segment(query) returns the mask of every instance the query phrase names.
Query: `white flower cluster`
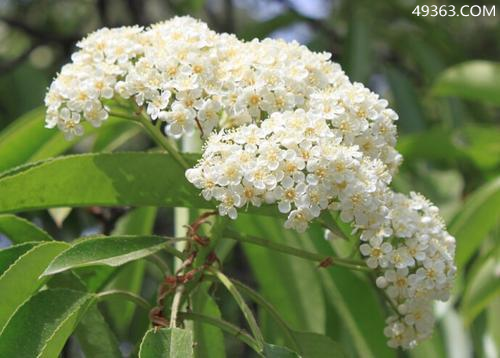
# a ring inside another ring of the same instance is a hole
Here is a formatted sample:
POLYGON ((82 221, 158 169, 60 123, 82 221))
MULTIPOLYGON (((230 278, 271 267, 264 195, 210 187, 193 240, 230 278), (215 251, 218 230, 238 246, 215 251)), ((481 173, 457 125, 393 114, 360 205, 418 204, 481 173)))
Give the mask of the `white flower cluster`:
POLYGON ((214 199, 219 202, 219 213, 236 219, 238 209, 250 205, 277 204, 279 211, 288 215, 285 226, 303 233, 312 220, 320 215, 323 210, 339 211, 341 220, 350 223, 360 234, 360 251, 368 266, 377 273, 377 287, 384 289, 398 312, 388 319, 385 331, 391 347, 411 348, 431 334, 434 323, 432 311, 432 300, 447 300, 455 272, 454 260, 455 240, 447 232, 436 207, 419 194, 413 193, 408 196, 392 192, 388 187, 392 178, 384 163, 363 153, 357 145, 344 145, 342 136, 318 112, 301 110, 274 113, 259 126, 252 124, 214 134, 208 140, 201 159, 195 168, 187 170, 186 178, 201 190, 205 200, 214 199))
POLYGON ((81 124, 85 120, 97 127, 108 118, 111 105, 130 98, 152 118, 166 122, 166 133, 175 138, 200 130, 206 138, 215 128, 229 128, 251 123, 259 123, 273 113, 302 109, 315 112, 329 120, 333 129, 347 145, 358 144, 363 152, 386 163, 391 169, 395 169, 402 160, 394 148, 396 141, 395 112, 387 108, 387 101, 383 100, 359 83, 351 83, 338 64, 329 61, 330 53, 315 53, 295 42, 290 43, 268 39, 261 41, 244 42, 229 34, 216 34, 203 23, 188 17, 178 17, 148 28, 130 27, 99 30, 78 43, 79 50, 72 57, 73 62, 64 66, 51 85, 45 100, 47 108, 46 126, 50 128, 59 127, 69 138, 84 133, 81 124))
POLYGON ((339 211, 341 220, 351 223, 360 235, 360 253, 377 275, 377 285, 387 293, 398 312, 388 319, 385 331, 391 346, 409 348, 430 335, 433 327, 432 300, 447 300, 454 273, 454 239, 448 234, 436 208, 420 195, 413 193, 409 196, 395 193, 388 187, 402 159, 396 149, 396 113, 387 107, 388 103, 359 83, 351 83, 338 64, 329 61, 330 54, 312 52, 300 44, 273 40, 242 42, 232 35, 214 33, 203 23, 188 17, 179 17, 144 29, 137 27, 98 30, 79 43, 79 49, 52 84, 46 97, 47 112, 46 126, 59 128, 70 138, 83 133, 83 120, 97 127, 116 110, 129 108, 146 113, 151 119, 165 122, 165 134, 174 138, 196 133, 208 138, 198 165, 186 172, 187 179, 201 190, 205 199, 218 201, 219 214, 237 218, 237 209, 274 203, 288 217, 284 226, 302 232, 325 210, 339 211))
POLYGON ((219 211, 221 215, 228 215, 235 220, 237 214, 236 209, 249 205, 260 206, 262 202, 269 204, 277 204, 279 212, 289 214, 285 226, 304 233, 312 219, 318 217, 322 210, 339 206, 344 221, 352 221, 355 216, 360 224, 379 221, 384 217, 384 213, 379 213, 378 189, 384 188, 390 177, 382 160, 372 159, 360 151, 358 146, 349 146, 342 143, 342 137, 328 125, 328 121, 315 111, 305 112, 302 108, 292 112, 275 112, 259 126, 252 124, 212 135, 204 148, 203 157, 195 168, 187 170, 186 175, 189 181, 202 190, 202 194, 206 200, 214 199, 220 202, 219 211), (367 205, 360 206, 360 201, 367 205))

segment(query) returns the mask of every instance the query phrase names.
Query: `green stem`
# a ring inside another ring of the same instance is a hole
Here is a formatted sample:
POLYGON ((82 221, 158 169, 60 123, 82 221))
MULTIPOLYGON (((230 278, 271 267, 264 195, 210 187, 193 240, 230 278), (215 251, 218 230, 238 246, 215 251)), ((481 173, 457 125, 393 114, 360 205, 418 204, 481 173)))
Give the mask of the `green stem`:
POLYGON ((170 325, 170 329, 176 327, 177 318, 180 305, 181 305, 181 301, 182 295, 184 291, 184 285, 180 284, 182 285, 177 286, 173 300, 171 311, 170 325))
POLYGON ((141 112, 140 115, 132 116, 114 111, 110 111, 109 115, 114 117, 132 121, 139 122, 142 126, 155 142, 168 152, 185 170, 191 167, 185 160, 182 156, 168 141, 160 132, 160 129, 153 125, 150 119, 141 112))
POLYGON ((146 300, 139 296, 131 292, 122 290, 111 290, 107 291, 101 292, 96 295, 98 299, 98 300, 107 298, 115 296, 118 296, 126 299, 142 307, 147 311, 151 310, 151 306, 146 300))
POLYGON ((123 113, 119 113, 114 111, 112 111, 108 113, 110 117, 114 117, 123 119, 132 121, 136 121, 136 119, 135 118, 123 113))
POLYGON ((228 277, 218 270, 214 268, 207 269, 222 283, 231 294, 239 306, 243 314, 249 325, 251 331, 257 342, 259 350, 260 352, 263 348, 264 344, 264 339, 256 321, 250 309, 247 305, 245 301, 235 286, 228 277))
POLYGON ((175 149, 161 133, 159 129, 155 127, 149 118, 141 112, 137 117, 139 122, 141 123, 143 127, 148 133, 155 141, 159 145, 164 149, 177 161, 179 165, 185 169, 187 169, 191 167, 178 151, 175 149))
POLYGON ((291 329, 288 325, 283 319, 280 314, 272 304, 267 301, 264 297, 254 290, 246 285, 232 278, 231 281, 241 292, 260 305, 272 316, 287 338, 293 347, 294 350, 300 353, 301 349, 291 329))
POLYGON ((223 331, 239 339, 260 354, 261 350, 256 340, 247 333, 242 329, 224 320, 197 313, 191 312, 179 312, 179 318, 184 319, 195 321, 212 325, 219 328, 223 331))
POLYGON ((292 247, 283 245, 269 240, 244 234, 241 234, 231 230, 226 230, 225 234, 225 238, 233 239, 239 241, 253 244, 268 248, 273 250, 294 256, 321 263, 324 262, 328 262, 332 265, 360 271, 371 271, 366 265, 366 263, 360 260, 347 259, 330 256, 325 256, 321 254, 306 251, 292 247))

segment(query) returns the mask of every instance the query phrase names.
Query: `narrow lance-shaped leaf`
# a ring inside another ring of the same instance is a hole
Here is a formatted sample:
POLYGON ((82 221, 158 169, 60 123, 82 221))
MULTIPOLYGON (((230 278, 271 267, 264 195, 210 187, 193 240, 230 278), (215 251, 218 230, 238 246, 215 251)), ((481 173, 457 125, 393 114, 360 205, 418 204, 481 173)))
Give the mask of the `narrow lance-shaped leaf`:
POLYGON ((476 272, 472 272, 472 277, 468 278, 468 284, 465 291, 461 305, 461 313, 466 323, 470 323, 500 292, 500 281, 498 272, 500 264, 500 250, 497 249, 498 253, 493 253, 483 262, 478 265, 480 265, 476 272))
POLYGON ((17 243, 37 241, 49 241, 53 240, 51 236, 43 230, 34 224, 27 220, 18 216, 7 214, 3 214, 5 215, 0 215, 0 232, 8 237, 13 243, 17 243))
POLYGON ((393 93, 396 106, 399 114, 401 118, 398 121, 398 127, 406 133, 415 132, 424 129, 425 125, 422 107, 419 101, 418 102, 414 86, 404 73, 395 68, 388 68, 386 74, 393 93))
MULTIPOLYGON (((162 153, 103 153, 67 156, 47 161, 20 169, 8 175, 0 176, 0 213, 22 211, 55 207, 104 206, 153 206, 172 207, 213 208, 213 203, 207 202, 199 195, 199 191, 185 179, 184 173, 169 155, 162 153)), ((257 209, 249 208, 249 212, 257 212, 264 215, 273 215, 278 212, 275 207, 265 206, 257 209)), ((189 162, 194 163, 195 155, 184 155, 189 162)))
MULTIPOLYGON (((77 143, 76 139, 71 141, 65 140, 62 132, 57 130, 49 130, 44 127, 45 107, 40 107, 29 112, 17 119, 7 128, 0 133, 0 166, 0 172, 21 165, 30 161, 37 161, 61 154, 77 143)), ((104 128, 117 126, 124 121, 117 118, 109 118, 103 125, 104 128)), ((87 137, 99 129, 92 126, 87 123, 83 123, 87 137)))
POLYGON ((119 266, 131 261, 137 260, 150 255, 162 249, 168 249, 168 241, 165 237, 153 236, 96 236, 98 237, 84 238, 79 240, 53 260, 43 274, 50 275, 74 268, 95 265, 119 266))
POLYGON ((322 358, 327 356, 334 358, 341 358, 346 356, 339 344, 327 336, 311 332, 294 331, 293 334, 301 349, 301 356, 304 358, 322 358))
MULTIPOLYGON (((195 343, 195 358, 214 357, 223 358, 226 356, 225 351, 223 332, 218 328, 195 321, 193 323, 193 327, 195 343)), ((214 299, 208 294, 208 287, 209 283, 202 283, 193 295, 193 306, 196 310, 198 312, 212 317, 221 318, 221 313, 214 299)))
POLYGON ((22 255, 31 249, 39 243, 33 242, 27 242, 0 250, 0 276, 22 255))
MULTIPOLYGON (((150 235, 152 232, 156 215, 157 209, 153 207, 138 208, 128 213, 118 221, 112 234, 115 235, 126 234, 141 235, 150 235)), ((119 271, 113 279, 106 287, 107 290, 113 289, 122 290, 135 293, 140 295, 143 282, 146 264, 144 260, 135 260, 120 268, 119 271)), ((130 326, 136 307, 133 303, 126 301, 121 298, 110 298, 105 304, 110 317, 110 322, 119 336, 128 339, 127 335, 131 332, 130 326)))
POLYGON ((292 351, 285 347, 265 343, 263 351, 265 357, 268 358, 302 358, 297 353, 292 351))
POLYGON ((84 314, 75 332, 79 342, 86 357, 99 358, 120 358, 122 355, 118 347, 118 342, 99 310, 96 304, 93 304, 84 314))
POLYGON ((366 14, 366 10, 361 7, 351 6, 351 7, 347 41, 347 55, 346 70, 352 81, 366 81, 371 72, 372 58, 372 51, 373 41, 371 41, 370 20, 371 18, 366 14))
POLYGON ((25 163, 36 151, 43 142, 47 141, 57 133, 54 131, 49 131, 44 128, 43 121, 45 109, 40 107, 24 115, 15 121, 0 134, 0 158, 3 158, 0 162, 0 171, 25 163))
POLYGON ((346 356, 339 344, 327 336, 311 332, 304 332, 291 330, 286 321, 281 316, 275 306, 254 290, 238 281, 233 280, 233 282, 245 295, 249 297, 257 303, 259 307, 265 309, 269 315, 277 324, 281 330, 286 331, 286 335, 289 341, 288 347, 291 348, 303 358, 321 358, 327 356, 338 358, 346 356))
MULTIPOLYGON (((325 304, 315 265, 305 261, 293 258, 253 245, 243 245, 243 249, 261 290, 262 295, 275 305, 282 316, 293 328, 320 332, 324 330, 325 322, 325 304)), ((237 231, 265 238, 291 246, 296 245, 300 246, 302 242, 308 241, 308 237, 302 237, 293 231, 283 229, 282 222, 271 218, 246 215, 240 215, 237 221, 231 224, 237 231)), ((272 337, 276 335, 277 331, 273 330, 267 333, 272 337)))
POLYGON ((67 339, 75 328, 82 314, 93 300, 93 296, 83 292, 64 289, 51 289, 39 292, 19 308, 0 334, 0 357, 9 357, 24 358, 41 357, 50 358, 57 357, 61 351, 67 339))
MULTIPOLYGON (((100 358, 121 358, 122 355, 119 349, 118 341, 108 325, 95 302, 84 312, 82 317, 75 330, 75 334, 77 338, 85 357, 100 358)), ((87 287, 80 277, 72 271, 68 271, 55 276, 48 281, 47 286, 52 289, 68 289, 78 291, 88 291, 87 287)))
MULTIPOLYGON (((383 334, 384 324, 384 313, 374 290, 366 278, 356 274, 355 272, 336 267, 332 267, 325 270, 319 270, 318 273, 324 288, 326 298, 330 301, 337 312, 348 334, 354 342, 355 351, 357 356, 362 357, 395 357, 395 351, 389 348, 386 343, 386 338, 383 334)), ((317 251, 321 252, 327 255, 335 255, 331 245, 325 240, 320 240, 318 233, 315 238, 311 238, 310 242, 315 246, 317 251)))
POLYGON ((145 335, 141 344, 139 354, 139 358, 176 358, 180 357, 185 358, 190 358, 194 357, 193 348, 193 342, 191 330, 176 328, 162 328, 160 329, 150 329, 145 335))
POLYGON ((450 233, 456 237, 457 241, 457 245, 456 262, 459 267, 463 266, 468 260, 479 246, 490 230, 497 224, 500 217, 500 177, 497 178, 487 183, 473 193, 466 201, 463 208, 454 219, 449 227, 450 233))
POLYGON ((0 212, 8 212, 55 207, 67 207, 101 205, 108 206, 130 205, 135 206, 169 206, 210 207, 210 203, 203 200, 196 189, 184 179, 184 173, 174 162, 170 156, 160 153, 101 153, 62 157, 34 166, 0 179, 0 212))
POLYGON ((18 307, 40 287, 48 279, 40 276, 44 271, 52 260, 56 256, 69 246, 67 243, 53 241, 39 244, 19 257, 0 277, 0 291, 2 294, 2 303, 0 306, 0 330, 18 307))

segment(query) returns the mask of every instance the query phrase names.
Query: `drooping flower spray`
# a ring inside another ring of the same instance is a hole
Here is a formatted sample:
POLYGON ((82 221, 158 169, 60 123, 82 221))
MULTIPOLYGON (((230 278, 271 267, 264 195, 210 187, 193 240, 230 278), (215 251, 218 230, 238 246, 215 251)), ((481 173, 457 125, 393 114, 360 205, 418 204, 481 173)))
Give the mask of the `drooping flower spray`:
POLYGON ((448 300, 455 272, 454 260, 455 240, 448 234, 436 207, 419 194, 404 195, 394 192, 388 187, 403 158, 395 149, 397 114, 388 107, 388 102, 358 83, 351 83, 338 64, 331 61, 329 53, 314 53, 299 44, 273 40, 242 42, 232 35, 214 33, 203 23, 188 17, 178 17, 148 28, 132 27, 99 30, 80 42, 79 49, 53 82, 46 97, 47 112, 46 126, 59 128, 70 138, 83 133, 82 123, 86 121, 97 127, 110 116, 125 116, 127 111, 142 111, 150 121, 163 121, 165 135, 176 138, 196 133, 206 139, 200 161, 186 172, 187 179, 202 191, 203 198, 217 202, 219 214, 235 219, 240 211, 250 206, 273 205, 286 217, 285 227, 302 232, 323 213, 330 211, 338 213, 341 220, 350 224, 359 238, 359 250, 367 265, 375 273, 377 286, 385 292, 396 312, 388 318, 385 332, 390 346, 410 348, 431 334, 434 323, 432 308, 433 300, 448 300))

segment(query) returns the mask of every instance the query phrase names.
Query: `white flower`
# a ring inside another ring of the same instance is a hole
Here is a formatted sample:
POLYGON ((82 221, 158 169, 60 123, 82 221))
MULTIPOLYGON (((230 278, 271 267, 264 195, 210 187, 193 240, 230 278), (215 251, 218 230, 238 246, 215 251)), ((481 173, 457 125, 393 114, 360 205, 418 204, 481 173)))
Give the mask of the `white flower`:
POLYGON ((285 228, 290 228, 295 230, 300 233, 304 233, 307 228, 309 223, 313 216, 308 209, 300 209, 296 210, 293 210, 289 215, 287 220, 284 225, 285 228))
POLYGON ((80 114, 73 112, 66 108, 63 108, 60 112, 60 119, 58 122, 58 126, 64 133, 65 138, 69 140, 73 139, 76 136, 81 136, 83 133, 83 128, 80 122, 80 114))
POLYGON ((84 115, 85 119, 91 123, 94 127, 99 127, 103 121, 105 121, 108 117, 108 112, 102 106, 99 102, 91 102, 84 110, 84 115))
POLYGON ((360 250, 363 255, 368 257, 366 260, 368 267, 372 268, 381 267, 386 267, 388 264, 388 255, 392 250, 391 244, 387 242, 383 242, 382 237, 374 237, 369 240, 369 243, 365 243, 360 246, 360 250))
POLYGON ((178 138, 184 134, 192 134, 194 131, 195 122, 194 121, 194 115, 193 111, 187 108, 180 102, 175 102, 172 106, 171 111, 165 112, 160 112, 158 116, 159 119, 167 122, 166 130, 166 134, 178 138))
POLYGON ((233 220, 237 218, 237 214, 236 207, 238 207, 242 204, 241 196, 236 193, 235 191, 231 190, 227 190, 222 192, 215 198, 221 202, 218 207, 220 216, 228 215, 233 220))
POLYGON ((275 196, 278 200, 278 208, 281 213, 286 213, 290 212, 292 205, 297 203, 302 195, 306 192, 307 187, 304 183, 300 183, 296 185, 290 177, 286 177, 281 183, 282 184, 275 189, 275 196))
POLYGON ((409 271, 406 267, 402 269, 390 269, 386 271, 384 276, 386 284, 386 290, 388 295, 393 298, 403 297, 403 298, 407 296, 407 292, 409 284, 408 275, 409 271))

